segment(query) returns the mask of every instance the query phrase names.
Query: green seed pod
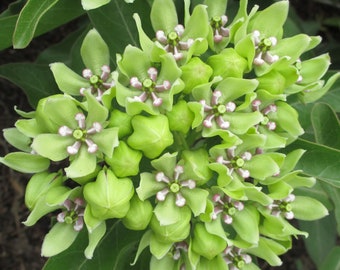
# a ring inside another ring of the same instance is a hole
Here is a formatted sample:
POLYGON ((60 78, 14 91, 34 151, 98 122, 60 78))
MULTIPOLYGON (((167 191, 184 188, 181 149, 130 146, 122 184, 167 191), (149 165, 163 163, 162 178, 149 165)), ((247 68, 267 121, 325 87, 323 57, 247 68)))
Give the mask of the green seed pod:
POLYGON ((122 219, 122 221, 125 226, 126 227, 131 230, 144 230, 148 225, 151 219, 153 209, 151 204, 149 200, 142 201, 137 197, 139 196, 135 196, 131 199, 130 203, 130 207, 128 212, 126 216, 122 219))
POLYGON ((185 87, 183 90, 184 93, 190 93, 192 89, 198 85, 203 84, 209 82, 209 79, 213 73, 213 71, 211 67, 203 62, 198 57, 194 57, 185 65, 181 67, 182 71, 182 75, 181 78, 184 82, 185 83, 185 87))
POLYGON ((223 251, 227 246, 227 242, 223 239, 219 237, 216 235, 210 234, 206 229, 204 225, 205 224, 197 223, 194 229, 194 234, 192 242, 192 247, 193 251, 202 256, 210 260, 212 259, 223 251))
POLYGON ((134 175, 138 174, 139 170, 139 164, 142 157, 142 153, 139 151, 130 148, 124 141, 120 141, 118 147, 116 147, 111 158, 106 156, 105 159, 106 163, 110 166, 112 170, 117 177, 125 177, 134 175))

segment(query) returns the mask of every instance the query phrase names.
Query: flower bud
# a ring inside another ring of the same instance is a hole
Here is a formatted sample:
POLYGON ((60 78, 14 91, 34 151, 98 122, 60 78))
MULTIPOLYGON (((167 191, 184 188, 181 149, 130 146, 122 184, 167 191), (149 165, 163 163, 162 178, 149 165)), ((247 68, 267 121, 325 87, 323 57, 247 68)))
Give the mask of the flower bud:
POLYGON ((120 139, 121 138, 125 136, 130 134, 132 132, 131 119, 132 117, 126 113, 118 110, 114 109, 111 113, 108 126, 111 127, 119 127, 118 135, 120 139))
POLYGON ((120 141, 118 147, 116 147, 112 156, 113 157, 107 157, 106 155, 105 159, 106 163, 110 166, 112 170, 117 177, 125 177, 135 175, 139 172, 139 164, 142 157, 142 153, 129 147, 124 141, 120 141))
POLYGON ((145 116, 139 115, 133 116, 132 123, 133 129, 134 131, 127 141, 128 145, 133 148, 137 150, 141 150, 147 158, 153 159, 160 155, 166 147, 170 146, 173 142, 173 136, 169 129, 169 123, 167 117, 163 115, 145 116))
POLYGON ((193 113, 189 108, 184 100, 180 100, 180 101, 176 103, 171 111, 167 113, 167 115, 169 122, 170 130, 179 131, 185 134, 189 131, 190 128, 194 118, 194 114, 193 113))
POLYGON ((190 93, 192 89, 198 85, 203 84, 209 82, 209 79, 213 73, 213 72, 212 68, 208 65, 204 63, 197 57, 195 57, 190 60, 187 64, 181 67, 182 71, 182 75, 181 78, 184 82, 185 83, 185 87, 183 90, 184 93, 190 93))
POLYGON ((129 209, 130 205, 130 200, 134 192, 134 188, 131 180, 127 178, 118 179, 111 170, 107 169, 103 169, 98 175, 96 181, 86 184, 84 188, 84 195, 85 199, 88 203, 91 209, 92 214, 97 218, 102 220, 112 218, 120 218, 124 217, 127 213, 129 209))
POLYGON ((204 224, 199 223, 195 225, 194 234, 192 242, 192 247, 193 251, 206 258, 210 260, 212 259, 219 254, 226 248, 227 244, 225 240, 221 238, 216 235, 210 234, 206 229, 204 225, 204 224))
POLYGON ((214 55, 208 58, 207 62, 213 69, 213 76, 220 76, 224 78, 229 77, 233 77, 242 78, 245 71, 248 65, 246 59, 245 59, 238 54, 234 49, 230 48, 223 50, 220 54, 214 55))
POLYGON ((122 221, 125 226, 126 227, 131 230, 144 230, 148 225, 151 219, 153 209, 151 204, 149 200, 142 201, 137 197, 139 196, 135 196, 131 199, 130 203, 130 207, 129 210, 126 215, 122 220, 122 221))

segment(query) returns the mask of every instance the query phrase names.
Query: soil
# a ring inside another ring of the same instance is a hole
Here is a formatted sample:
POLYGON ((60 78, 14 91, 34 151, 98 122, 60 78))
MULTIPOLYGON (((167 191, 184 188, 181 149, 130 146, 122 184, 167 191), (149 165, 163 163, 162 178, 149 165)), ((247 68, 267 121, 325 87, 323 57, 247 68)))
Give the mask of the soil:
MULTIPOLYGON (((25 189, 29 176, 17 173, 0 164, 0 268, 6 270, 37 270, 42 268, 46 260, 40 256, 40 249, 44 235, 46 234, 49 228, 49 218, 44 218, 32 227, 26 227, 22 223, 27 217, 29 212, 24 203, 24 197, 25 189)), ((26 97, 16 86, 5 80, 0 78, 0 130, 13 126, 18 117, 14 110, 15 105, 22 110, 27 111, 31 110, 26 97)), ((67 32, 67 27, 64 26, 33 40, 29 47, 23 50, 18 50, 8 49, 0 52, 0 65, 5 63, 34 61, 38 54, 45 48, 59 41, 67 32)), ((261 270, 297 270, 296 259, 300 260, 304 270, 317 270, 307 253, 301 238, 300 238, 294 241, 293 248, 286 254, 281 257, 284 262, 283 266, 274 268, 261 261, 261 270)), ((324 15, 328 12, 332 12, 329 7, 322 6, 312 1, 305 1, 291 0, 292 5, 294 5, 301 16, 307 19, 313 19, 310 14, 317 10, 320 13, 324 15)), ((13 151, 0 135, 0 156, 13 151)), ((15 1, 7 0, 1 0, 0 7, 0 13, 6 8, 8 4, 15 1)), ((338 38, 339 36, 339 28, 336 32, 331 29, 327 34, 331 33, 338 38)))

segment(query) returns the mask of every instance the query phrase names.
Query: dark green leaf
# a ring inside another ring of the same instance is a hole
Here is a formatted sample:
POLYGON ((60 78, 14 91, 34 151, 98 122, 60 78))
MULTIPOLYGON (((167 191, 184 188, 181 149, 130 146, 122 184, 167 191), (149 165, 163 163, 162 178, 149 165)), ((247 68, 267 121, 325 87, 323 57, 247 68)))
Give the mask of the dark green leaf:
POLYGON ((326 104, 322 103, 318 103, 314 105, 311 116, 311 119, 314 130, 316 141, 317 143, 325 145, 336 149, 340 149, 340 127, 338 119, 336 114, 330 106, 326 104))
POLYGON ((320 268, 320 270, 321 270, 340 269, 340 247, 339 246, 335 247, 334 247, 325 259, 320 268))
POLYGON ((58 0, 47 0, 43 1, 37 0, 29 0, 21 11, 19 15, 13 37, 13 44, 14 48, 25 48, 29 43, 32 39, 37 26, 42 16, 58 2, 58 0))
POLYGON ((336 187, 340 187, 339 170, 340 172, 340 151, 336 149, 301 139, 299 139, 296 141, 287 148, 288 151, 293 149, 297 149, 299 148, 307 150, 300 160, 297 165, 297 169, 303 170, 305 174, 315 177, 332 185, 336 187))
POLYGON ((0 19, 0 23, 1 27, 0 34, 0 50, 2 50, 11 46, 12 42, 12 35, 14 31, 16 22, 18 18, 18 15, 12 15, 14 16, 2 17, 0 19))
POLYGON ((38 101, 42 98, 50 95, 59 92, 58 88, 54 80, 52 73, 47 65, 47 66, 28 63, 10 63, 5 65, 0 66, 0 77, 4 78, 10 81, 20 87, 24 91, 28 98, 29 102, 32 107, 35 107, 38 101))
POLYGON ((326 93, 320 100, 320 102, 324 102, 330 105, 336 112, 340 112, 340 80, 338 80, 334 85, 331 90, 326 93))
MULTIPOLYGON (((306 248, 310 256, 317 266, 320 266, 328 254, 336 244, 336 235, 337 235, 334 217, 331 215, 319 220, 313 222, 309 221, 308 222, 304 221, 299 221, 299 229, 309 232, 309 237, 304 239, 306 248)), ((335 269, 337 268, 329 268, 326 270, 335 269)))
POLYGON ((79 0, 74 1, 64 0, 53 0, 45 1, 41 2, 40 0, 30 0, 22 11, 18 19, 18 20, 13 39, 14 47, 19 48, 23 48, 27 46, 33 37, 43 34, 80 16, 85 12, 82 8, 81 4, 79 0), (32 11, 34 15, 32 19, 32 17, 32 11))
POLYGON ((132 16, 134 13, 138 13, 143 20, 143 27, 144 31, 149 32, 146 30, 152 29, 149 19, 150 7, 146 0, 142 0, 136 1, 132 4, 128 4, 121 0, 112 0, 110 3, 100 8, 88 11, 88 14, 94 26, 108 45, 110 49, 111 60, 115 65, 115 59, 116 53, 123 53, 125 47, 129 44, 136 46, 139 44, 137 27, 136 26, 132 16))
POLYGON ((332 201, 334 206, 334 213, 337 223, 337 228, 339 236, 340 234, 340 189, 338 188, 336 188, 326 183, 323 183, 322 185, 324 190, 325 190, 329 197, 332 201))

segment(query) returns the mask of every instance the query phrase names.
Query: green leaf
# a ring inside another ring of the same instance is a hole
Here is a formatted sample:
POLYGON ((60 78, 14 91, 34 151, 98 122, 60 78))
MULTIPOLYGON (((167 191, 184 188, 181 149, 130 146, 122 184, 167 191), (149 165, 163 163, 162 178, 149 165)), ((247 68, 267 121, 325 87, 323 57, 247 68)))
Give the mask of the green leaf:
POLYGON ((21 11, 19 15, 14 33, 13 40, 13 47, 17 49, 24 48, 27 46, 32 39, 38 23, 43 15, 56 4, 60 0, 46 0, 42 2, 39 0, 29 0, 21 11))
POLYGON ((336 149, 340 149, 340 126, 338 118, 336 114, 330 106, 326 104, 322 103, 318 103, 313 106, 311 117, 311 119, 315 135, 316 142, 336 149))
MULTIPOLYGON (((300 229, 308 232, 309 237, 304 239, 305 246, 310 256, 314 262, 317 266, 321 266, 325 259, 327 255, 332 249, 336 244, 337 231, 336 230, 336 222, 333 216, 331 215, 319 220, 313 222, 307 221, 299 221, 299 227, 300 229)), ((337 269, 335 268, 327 268, 330 269, 337 269)))
POLYGON ((10 64, 0 65, 0 77, 8 80, 20 87, 24 91, 28 98, 29 102, 32 107, 36 107, 39 100, 43 98, 59 92, 59 90, 55 82, 52 74, 47 66, 30 63, 8 63, 10 64))
POLYGON ((305 174, 315 177, 332 185, 336 187, 340 187, 340 181, 339 177, 340 165, 339 161, 340 159, 340 151, 332 148, 301 139, 299 139, 291 145, 286 149, 292 149, 301 148, 307 150, 305 154, 301 158, 298 163, 296 169, 300 169, 304 171, 305 174))
POLYGON ((1 29, 0 34, 0 51, 11 46, 12 44, 12 35, 14 31, 16 22, 18 18, 18 15, 13 15, 11 16, 1 17, 0 20, 1 29))
POLYGON ((139 44, 138 39, 138 31, 134 20, 132 16, 134 13, 138 13, 141 18, 143 18, 143 26, 144 30, 151 29, 151 24, 149 20, 149 15, 150 7, 147 1, 136 1, 132 4, 128 4, 121 0, 111 0, 110 3, 102 7, 88 11, 89 17, 93 25, 105 41, 110 49, 111 61, 115 64, 115 57, 117 53, 122 53, 127 44, 135 45, 136 46, 139 44))
POLYGON ((38 155, 21 152, 13 152, 8 154, 4 157, 0 157, 0 163, 1 163, 17 171, 24 173, 35 173, 44 171, 48 168, 50 164, 49 160, 45 158, 38 155))
POLYGON ((340 247, 338 246, 336 247, 334 247, 329 253, 320 267, 320 270, 338 269, 340 268, 340 247))

